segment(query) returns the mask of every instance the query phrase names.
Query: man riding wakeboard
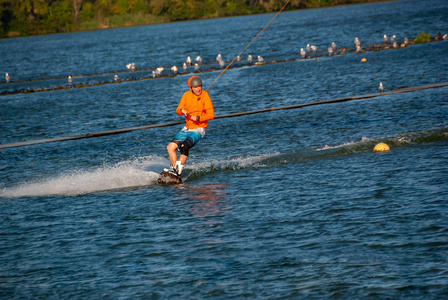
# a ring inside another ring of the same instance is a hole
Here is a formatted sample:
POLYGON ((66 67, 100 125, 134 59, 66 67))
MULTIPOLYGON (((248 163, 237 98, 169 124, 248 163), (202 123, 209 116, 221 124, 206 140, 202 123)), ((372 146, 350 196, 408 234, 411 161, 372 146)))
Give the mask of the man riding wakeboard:
POLYGON ((208 122, 210 120, 214 119, 214 111, 213 104, 207 92, 202 89, 202 81, 198 76, 194 76, 188 79, 189 90, 184 93, 176 110, 176 113, 180 116, 184 116, 187 124, 175 136, 167 146, 167 149, 171 165, 169 169, 164 169, 164 171, 176 176, 180 177, 191 148, 195 145, 204 137, 208 122), (179 161, 177 155, 176 150, 180 152, 179 161))

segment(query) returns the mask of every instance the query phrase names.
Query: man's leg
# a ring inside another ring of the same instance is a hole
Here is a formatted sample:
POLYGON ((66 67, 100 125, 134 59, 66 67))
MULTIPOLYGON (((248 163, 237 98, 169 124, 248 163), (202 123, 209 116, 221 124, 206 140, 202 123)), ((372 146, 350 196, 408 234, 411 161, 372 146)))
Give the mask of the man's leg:
MULTIPOLYGON (((177 159, 177 155, 176 151, 178 147, 178 146, 176 143, 172 142, 170 142, 167 147, 167 149, 169 156, 170 161, 172 166, 175 166, 176 164, 177 159)), ((181 154, 181 158, 182 160, 182 156, 181 154)))
POLYGON ((188 156, 181 154, 179 160, 180 160, 182 165, 184 165, 188 157, 188 156))
POLYGON ((181 173, 188 157, 190 148, 192 148, 202 137, 201 133, 195 132, 190 132, 186 133, 182 131, 174 137, 173 141, 168 144, 167 149, 171 165, 176 169, 178 174, 182 174, 181 173), (176 150, 180 150, 180 155, 179 159, 180 165, 176 164, 177 160, 177 155, 176 150), (181 140, 185 137, 185 140, 181 140))

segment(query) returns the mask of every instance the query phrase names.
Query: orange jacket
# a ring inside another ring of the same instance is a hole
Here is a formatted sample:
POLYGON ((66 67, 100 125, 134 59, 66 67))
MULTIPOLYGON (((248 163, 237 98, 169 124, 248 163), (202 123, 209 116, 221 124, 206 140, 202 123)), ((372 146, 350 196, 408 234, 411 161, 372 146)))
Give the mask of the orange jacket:
POLYGON ((189 117, 185 115, 186 123, 186 127, 189 129, 194 129, 200 127, 207 129, 207 121, 214 119, 214 110, 212 102, 207 92, 203 90, 200 96, 195 95, 191 90, 184 93, 176 110, 176 113, 181 116, 183 115, 181 111, 183 109, 187 110, 187 113, 192 116, 198 116, 200 117, 199 121, 194 121, 189 117))

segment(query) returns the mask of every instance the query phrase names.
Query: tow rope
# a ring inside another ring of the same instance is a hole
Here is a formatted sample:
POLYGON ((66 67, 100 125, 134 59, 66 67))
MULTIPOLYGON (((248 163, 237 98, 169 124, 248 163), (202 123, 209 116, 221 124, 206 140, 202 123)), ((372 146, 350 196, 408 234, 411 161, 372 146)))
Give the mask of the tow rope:
MULTIPOLYGON (((249 115, 254 114, 301 108, 311 106, 329 104, 366 99, 389 95, 403 93, 413 92, 428 89, 444 87, 448 86, 448 82, 442 82, 438 83, 430 84, 427 85, 403 88, 386 92, 375 93, 363 95, 351 96, 340 98, 331 99, 298 104, 279 107, 275 107, 235 113, 227 114, 228 115, 215 116, 215 119, 219 119, 249 115)), ((71 136, 66 136, 17 142, 5 144, 0 144, 0 149, 28 146, 37 144, 57 142, 82 139, 93 138, 104 136, 129 132, 138 130, 172 126, 181 124, 185 124, 185 121, 177 121, 168 123, 148 125, 119 129, 98 132, 71 136)))
POLYGON ((235 61, 241 54, 245 52, 245 51, 260 35, 271 23, 283 10, 287 5, 290 1, 291 0, 288 0, 284 5, 277 13, 268 23, 252 40, 230 63, 227 66, 218 76, 210 85, 205 91, 208 91, 219 78, 235 61))

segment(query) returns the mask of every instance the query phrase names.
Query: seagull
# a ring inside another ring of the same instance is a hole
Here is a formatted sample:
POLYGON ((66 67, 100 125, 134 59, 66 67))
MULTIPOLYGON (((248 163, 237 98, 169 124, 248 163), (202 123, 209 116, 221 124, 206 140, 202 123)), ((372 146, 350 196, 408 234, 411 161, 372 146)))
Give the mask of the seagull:
POLYGON ((332 42, 332 46, 330 46, 334 49, 332 50, 336 50, 336 43, 334 42, 332 42))
POLYGON ((262 62, 263 61, 263 57, 259 55, 257 57, 258 62, 262 62))
POLYGON ((448 34, 444 34, 443 36, 443 40, 448 40, 448 34))
POLYGON ((329 55, 330 56, 331 56, 333 52, 333 48, 332 47, 328 47, 328 50, 327 48, 329 55))
POLYGON ((70 76, 68 76, 68 84, 71 85, 72 85, 72 77, 70 76))
POLYGON ((394 35, 390 37, 390 41, 393 42, 395 41, 396 35, 394 35))
POLYGON ((409 45, 409 41, 408 38, 404 38, 404 43, 406 46, 409 45))
POLYGON ((135 71, 135 63, 130 63, 126 65, 126 67, 128 70, 135 71))
POLYGON ((300 53, 303 59, 304 57, 305 59, 306 54, 305 50, 302 48, 301 47, 300 53))
POLYGON ((155 78, 157 76, 156 71, 153 70, 152 73, 152 77, 155 78))
POLYGON ((118 81, 118 75, 114 75, 114 80, 115 82, 118 81))
POLYGON ((6 82, 9 83, 10 81, 10 77, 8 73, 6 73, 5 76, 6 82))
POLYGON ((222 60, 221 61, 220 59, 219 64, 221 68, 225 65, 225 62, 222 60))
POLYGON ((398 43, 397 42, 393 42, 393 48, 398 48, 398 43))
POLYGON ((198 63, 202 63, 202 59, 201 56, 197 56, 196 59, 196 60, 198 63))
POLYGON ((358 45, 356 45, 356 52, 361 52, 361 47, 358 45))
POLYGON ((356 46, 360 46, 361 44, 361 42, 357 36, 354 41, 354 42, 356 46))
POLYGON ((197 63, 195 63, 194 67, 196 72, 197 71, 199 70, 199 64, 197 63))
POLYGON ((247 61, 250 63, 252 63, 252 55, 248 55, 247 61))
POLYGON ((184 61, 183 66, 184 71, 185 73, 187 69, 187 65, 184 61))
POLYGON ((177 75, 178 70, 177 66, 172 66, 171 69, 175 75, 176 73, 177 75))
POLYGON ((311 49, 313 53, 316 53, 317 49, 318 48, 314 45, 311 45, 311 49))
POLYGON ((191 59, 191 58, 189 55, 186 60, 187 65, 190 66, 192 62, 191 59))
POLYGON ((239 62, 241 59, 239 54, 236 58, 237 61, 239 62))
POLYGON ((306 48, 306 52, 310 52, 311 46, 310 48, 310 44, 307 44, 306 48))
POLYGON ((383 86, 382 82, 380 82, 379 86, 379 90, 381 94, 382 93, 384 89, 383 86))
POLYGON ((220 62, 222 59, 222 58, 221 54, 218 54, 216 58, 216 61, 220 62))
POLYGON ((156 69, 156 74, 159 75, 161 74, 164 69, 163 67, 159 67, 157 68, 156 69))
POLYGON ((386 34, 384 34, 383 38, 385 43, 389 42, 388 41, 388 38, 386 34))

